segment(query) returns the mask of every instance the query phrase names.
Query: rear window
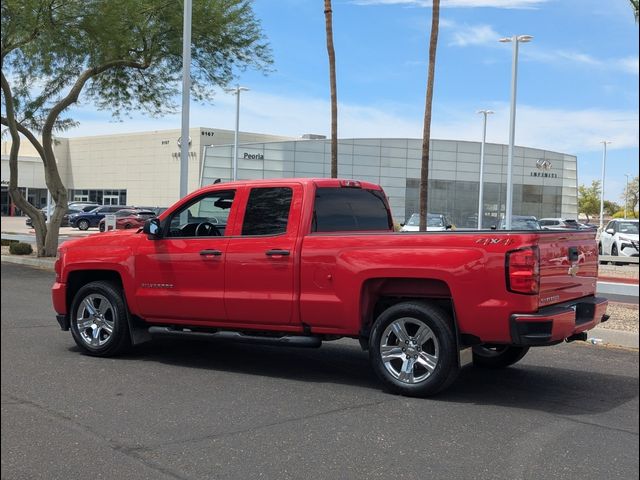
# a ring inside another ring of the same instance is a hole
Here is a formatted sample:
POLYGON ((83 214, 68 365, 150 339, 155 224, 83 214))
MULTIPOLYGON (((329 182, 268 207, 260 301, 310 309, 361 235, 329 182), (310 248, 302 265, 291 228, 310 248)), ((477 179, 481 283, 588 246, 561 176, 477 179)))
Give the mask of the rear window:
POLYGON ((317 232, 358 231, 370 231, 381 230, 388 231, 392 229, 392 223, 382 191, 356 188, 324 187, 316 189, 314 213, 312 231, 317 232))

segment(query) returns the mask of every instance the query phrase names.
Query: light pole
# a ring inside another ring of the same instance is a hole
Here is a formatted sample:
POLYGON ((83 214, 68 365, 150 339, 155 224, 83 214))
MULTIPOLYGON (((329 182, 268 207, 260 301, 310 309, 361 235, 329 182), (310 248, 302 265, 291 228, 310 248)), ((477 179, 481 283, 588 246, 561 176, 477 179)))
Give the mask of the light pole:
POLYGON ((183 29, 183 68, 182 91, 182 111, 180 157, 180 199, 188 194, 188 170, 189 148, 189 113, 190 91, 190 73, 191 51, 191 38, 192 0, 184 0, 183 29))
POLYGON ((530 35, 513 35, 515 36, 500 39, 499 41, 505 43, 512 42, 513 48, 511 94, 510 122, 509 127, 508 165, 507 166, 507 181, 505 223, 506 230, 511 230, 512 216, 512 192, 513 188, 512 181, 512 176, 513 154, 515 134, 516 100, 517 78, 518 49, 519 43, 525 43, 530 42, 534 37, 530 35))
POLYGON ((236 95, 236 119, 235 128, 234 145, 232 165, 232 180, 237 180, 237 171, 238 153, 239 125, 240 103, 240 92, 245 91, 249 91, 248 88, 237 85, 234 89, 227 89, 227 91, 235 95, 236 95))
POLYGON ((481 146, 480 161, 479 186, 478 213, 478 219, 477 226, 478 230, 482 229, 483 211, 483 176, 484 164, 485 144, 486 140, 487 120, 487 115, 495 113, 490 110, 481 110, 476 113, 483 114, 483 133, 481 146))
POLYGON ((629 178, 630 174, 625 174, 626 179, 625 188, 625 194, 624 215, 624 219, 627 219, 627 215, 628 195, 628 188, 629 178))
POLYGON ((604 140, 599 143, 603 143, 602 173, 601 174, 601 188, 600 211, 600 221, 599 226, 601 231, 603 230, 604 222, 604 198, 605 176, 606 161, 607 151, 607 145, 612 143, 609 141, 604 140))

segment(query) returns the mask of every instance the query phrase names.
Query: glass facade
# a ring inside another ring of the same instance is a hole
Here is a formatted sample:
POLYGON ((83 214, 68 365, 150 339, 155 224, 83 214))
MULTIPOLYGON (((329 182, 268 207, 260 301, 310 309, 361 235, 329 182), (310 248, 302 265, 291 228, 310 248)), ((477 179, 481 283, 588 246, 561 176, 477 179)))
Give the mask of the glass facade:
MULTIPOLYGON (((400 223, 419 210, 419 184, 421 160, 421 139, 340 139, 338 147, 338 173, 340 177, 372 182, 381 185, 388 196, 395 222, 400 223)), ((533 216, 577 218, 577 160, 575 156, 531 148, 515 147, 513 163, 513 214, 533 216)), ((448 140, 431 140, 430 151, 428 209, 430 213, 447 215, 459 227, 475 227, 477 223, 480 152, 480 143, 448 140)), ((330 141, 326 139, 243 144, 238 147, 238 179, 253 179, 330 176, 330 141)), ((485 150, 483 207, 484 214, 483 227, 491 227, 505 210, 507 157, 507 145, 487 144, 485 150)), ((231 180, 233 145, 207 146, 201 174, 201 185, 209 185, 217 179, 225 181, 231 180)))

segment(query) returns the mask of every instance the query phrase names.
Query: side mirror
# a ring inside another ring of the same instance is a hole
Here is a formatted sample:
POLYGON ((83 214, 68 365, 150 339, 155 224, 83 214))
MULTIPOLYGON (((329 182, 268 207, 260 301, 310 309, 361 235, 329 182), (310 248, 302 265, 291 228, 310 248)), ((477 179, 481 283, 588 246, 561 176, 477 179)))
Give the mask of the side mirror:
POLYGON ((615 230, 611 228, 605 230, 607 234, 613 235, 615 234, 615 230))
POLYGON ((162 232, 160 220, 155 217, 149 219, 145 221, 143 228, 143 233, 144 233, 154 238, 158 239, 162 237, 162 232))

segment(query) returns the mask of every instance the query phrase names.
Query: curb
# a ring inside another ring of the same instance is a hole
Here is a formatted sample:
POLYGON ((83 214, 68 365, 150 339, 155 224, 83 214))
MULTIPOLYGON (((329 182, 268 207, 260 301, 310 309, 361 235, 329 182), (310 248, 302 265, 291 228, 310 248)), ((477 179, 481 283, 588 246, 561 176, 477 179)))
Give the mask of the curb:
POLYGON ((45 270, 54 271, 55 258, 49 258, 25 257, 6 255, 2 255, 0 258, 1 263, 6 263, 29 266, 45 270))
POLYGON ((599 344, 601 343, 605 345, 630 348, 638 350, 639 348, 639 334, 637 333, 619 330, 610 329, 602 327, 596 327, 588 332, 589 338, 587 341, 588 343, 599 344))

